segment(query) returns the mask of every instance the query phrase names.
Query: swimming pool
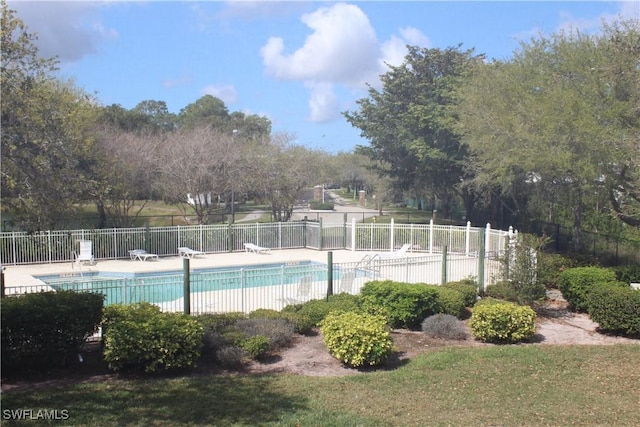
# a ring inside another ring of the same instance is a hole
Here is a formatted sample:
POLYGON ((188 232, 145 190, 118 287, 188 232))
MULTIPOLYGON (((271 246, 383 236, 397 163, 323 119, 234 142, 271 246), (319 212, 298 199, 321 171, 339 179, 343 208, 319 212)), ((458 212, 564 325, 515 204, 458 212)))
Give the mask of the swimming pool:
MULTIPOLYGON (((160 303, 174 301, 184 296, 184 277, 182 269, 170 271, 136 273, 116 272, 97 272, 78 274, 36 276, 55 290, 67 290, 97 292, 105 295, 105 305, 121 303, 125 304, 145 301, 151 303, 160 303)), ((310 261, 297 261, 288 263, 205 269, 193 269, 190 273, 190 288, 191 294, 214 291, 276 286, 297 283, 301 277, 311 275, 315 281, 327 281, 327 264, 310 261)), ((339 269, 334 268, 334 280, 338 279, 342 276, 339 269)))

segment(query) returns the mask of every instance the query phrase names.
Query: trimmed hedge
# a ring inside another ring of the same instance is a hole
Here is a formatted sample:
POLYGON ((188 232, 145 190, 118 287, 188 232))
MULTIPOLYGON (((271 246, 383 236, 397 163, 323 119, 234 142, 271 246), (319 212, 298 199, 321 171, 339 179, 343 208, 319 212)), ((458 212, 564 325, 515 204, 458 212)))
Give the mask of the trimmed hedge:
POLYGON ((386 319, 381 316, 351 312, 332 312, 320 323, 320 327, 325 345, 331 355, 345 364, 352 367, 373 366, 380 364, 391 356, 393 349, 393 342, 386 324, 386 319))
POLYGON ((608 286, 602 286, 590 291, 588 295, 588 313, 592 320, 599 324, 599 331, 622 335, 636 336, 640 337, 640 290, 635 290, 630 287, 608 286))
POLYGON ((481 341, 497 343, 513 343, 520 342, 532 337, 535 333, 535 319, 536 315, 533 309, 528 306, 522 306, 512 303, 508 303, 488 304, 478 305, 473 309, 473 313, 470 320, 470 326, 472 335, 481 341))
POLYGON ((164 313, 156 306, 146 303, 139 303, 130 305, 111 305, 105 308, 104 324, 104 356, 111 370, 119 370, 129 368, 140 368, 149 373, 189 367, 194 366, 199 357, 203 342, 203 327, 196 319, 181 313, 164 313))
POLYGON ((440 312, 441 306, 438 298, 439 294, 435 287, 422 284, 411 284, 388 281, 372 281, 365 284, 361 290, 360 299, 362 309, 366 312, 379 313, 384 313, 388 318, 389 325, 394 328, 402 328, 417 329, 423 319, 433 314, 440 312))
POLYGON ((614 271, 609 269, 598 267, 577 267, 564 270, 559 276, 558 281, 558 286, 563 296, 568 302, 569 309, 580 312, 588 312, 588 293, 592 290, 598 287, 612 285, 620 287, 628 287, 628 284, 618 282, 614 271))
POLYGON ((13 297, 8 297, 0 299, 2 368, 14 370, 27 369, 43 370, 64 365, 69 357, 76 356, 86 339, 98 330, 103 312, 103 295, 92 293, 79 293, 71 291, 61 291, 59 292, 42 292, 13 297))

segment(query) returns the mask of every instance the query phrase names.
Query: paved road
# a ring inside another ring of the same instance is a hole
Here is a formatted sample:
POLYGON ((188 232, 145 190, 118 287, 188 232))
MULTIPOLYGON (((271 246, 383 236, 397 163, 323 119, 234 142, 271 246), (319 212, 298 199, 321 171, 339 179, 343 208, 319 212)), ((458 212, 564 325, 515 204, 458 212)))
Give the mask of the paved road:
MULTIPOLYGON (((325 197, 334 202, 334 211, 320 211, 310 210, 305 207, 299 206, 295 208, 292 216, 292 220, 302 220, 306 217, 307 219, 317 221, 321 218, 324 223, 331 222, 342 222, 346 213, 347 217, 347 222, 349 222, 354 218, 359 221, 378 215, 378 210, 367 208, 356 205, 346 201, 332 191, 326 189, 325 197)), ((256 221, 264 213, 260 211, 256 211, 245 215, 247 216, 235 222, 249 222, 256 221)))

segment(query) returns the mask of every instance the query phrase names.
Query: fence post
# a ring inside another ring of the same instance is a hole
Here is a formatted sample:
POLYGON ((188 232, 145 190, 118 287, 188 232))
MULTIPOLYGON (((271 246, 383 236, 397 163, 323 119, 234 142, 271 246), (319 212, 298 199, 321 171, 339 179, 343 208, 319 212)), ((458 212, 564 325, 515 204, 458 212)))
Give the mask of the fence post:
POLYGON ((433 219, 431 219, 429 225, 429 252, 430 254, 433 253, 433 240, 434 228, 434 224, 433 219))
POLYGON ((392 217, 390 221, 390 225, 389 230, 390 234, 389 238, 390 244, 390 249, 388 250, 393 251, 394 249, 394 218, 392 217))
POLYGON ((441 285, 444 285, 447 281, 447 254, 448 246, 444 244, 442 254, 442 270, 441 281, 441 285))
POLYGON ((318 237, 319 235, 319 240, 318 244, 319 250, 323 250, 323 222, 322 217, 318 217, 319 230, 318 237))
POLYGON ((468 256, 469 256, 470 250, 470 238, 471 226, 471 222, 469 221, 467 221, 466 232, 466 236, 465 255, 468 256))
POLYGON ((150 246, 151 237, 150 236, 150 224, 148 220, 145 225, 145 236, 144 241, 145 239, 144 249, 148 252, 153 252, 150 246))
POLYGON ((333 295, 333 252, 329 251, 327 255, 327 289, 326 298, 328 302, 329 296, 333 295))
POLYGON ((190 261, 186 256, 183 260, 183 275, 184 279, 183 294, 183 302, 184 302, 183 306, 184 314, 190 315, 190 261))
POLYGON ((478 288, 477 292, 480 297, 484 297, 485 283, 485 253, 486 247, 485 234, 485 230, 481 228, 479 231, 479 239, 478 261, 478 288))
POLYGON ((6 267, 2 266, 0 268, 0 298, 4 298, 6 294, 5 293, 5 278, 4 274, 5 268, 6 267))

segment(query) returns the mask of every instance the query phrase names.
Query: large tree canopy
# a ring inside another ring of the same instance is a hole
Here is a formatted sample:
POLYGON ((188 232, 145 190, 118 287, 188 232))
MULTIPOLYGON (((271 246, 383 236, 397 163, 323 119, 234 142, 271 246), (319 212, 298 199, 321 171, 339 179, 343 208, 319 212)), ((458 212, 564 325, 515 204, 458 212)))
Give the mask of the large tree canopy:
POLYGON ((456 119, 450 108, 457 103, 456 90, 467 78, 475 63, 482 61, 483 56, 475 55, 473 49, 461 51, 460 46, 446 49, 425 49, 408 46, 409 51, 402 66, 393 67, 381 77, 383 86, 381 92, 370 86, 368 98, 358 100, 359 110, 343 114, 350 123, 361 130, 361 135, 369 140, 370 145, 358 147, 358 151, 372 159, 382 174, 391 177, 404 189, 419 195, 436 196, 446 211, 457 195, 462 197, 469 215, 473 207, 474 199, 463 184, 468 179, 464 161, 467 154, 466 147, 461 143, 453 125, 456 119))
POLYGON ((89 172, 92 166, 92 149, 93 139, 91 133, 95 112, 93 100, 70 83, 57 80, 51 77, 56 65, 54 59, 40 59, 35 44, 36 36, 27 32, 23 24, 3 1, 2 8, 1 43, 2 48, 1 83, 2 88, 1 107, 1 121, 2 159, 1 170, 3 203, 10 208, 15 222, 21 224, 22 228, 32 230, 55 228, 58 219, 73 216, 76 202, 84 198, 90 185, 89 172))
POLYGON ((474 76, 460 91, 463 100, 457 111, 461 118, 460 134, 464 134, 463 140, 473 150, 477 185, 497 184, 505 194, 514 194, 524 191, 535 199, 528 202, 530 214, 558 221, 573 221, 575 244, 579 245, 580 230, 585 212, 592 212, 608 198, 614 215, 631 225, 640 225, 640 176, 640 33, 637 20, 603 27, 601 34, 591 35, 574 32, 536 38, 522 46, 512 60, 479 66, 474 76))

